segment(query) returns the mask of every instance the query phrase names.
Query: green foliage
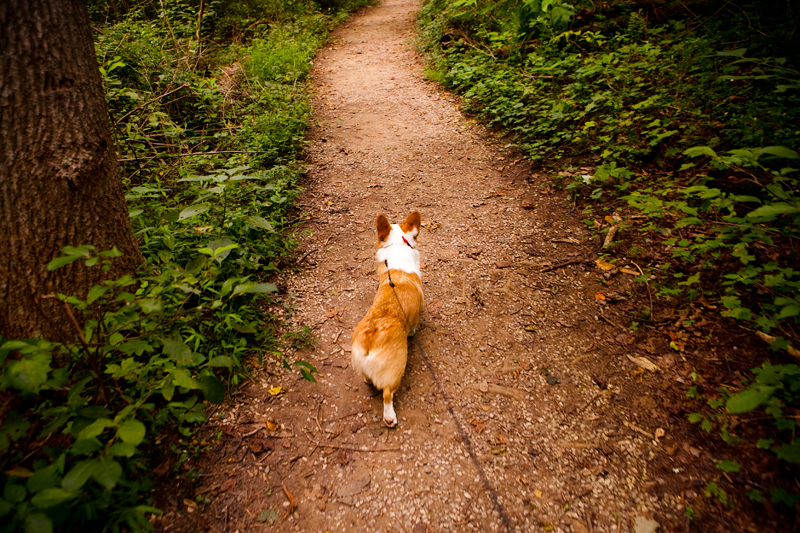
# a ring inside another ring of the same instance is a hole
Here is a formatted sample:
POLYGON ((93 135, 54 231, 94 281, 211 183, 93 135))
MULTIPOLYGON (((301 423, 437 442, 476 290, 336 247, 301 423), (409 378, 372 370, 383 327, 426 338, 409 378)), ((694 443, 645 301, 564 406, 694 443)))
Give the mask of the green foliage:
MULTIPOLYGON (((93 530, 138 531, 153 529, 145 515, 161 512, 150 504, 153 444, 176 433, 187 437, 205 419, 208 405, 224 401, 227 390, 247 378, 252 361, 284 364, 312 382, 317 369, 303 361, 286 362, 280 352, 283 345, 313 342, 308 330, 284 331, 291 306, 275 314, 277 286, 269 281, 296 243, 288 236, 303 167, 301 159, 311 109, 304 80, 314 51, 323 43, 329 29, 346 15, 333 3, 324 15, 316 4, 253 0, 237 3, 208 1, 201 29, 203 44, 195 42, 198 6, 191 2, 114 2, 90 2, 90 9, 99 30, 96 40, 133 228, 146 261, 136 273, 100 283, 85 294, 50 294, 75 326, 76 341, 62 344, 42 339, 0 339, 0 389, 6 401, 0 432, 0 462, 4 473, 0 498, 1 531, 93 530), (210 35, 252 39, 246 46, 214 44, 210 35), (236 61, 248 56, 245 69, 236 61)), ((51 271, 78 260, 107 272, 117 249, 100 251, 88 244, 67 247, 46 266, 51 271)), ((338 4, 355 9, 358 1, 338 4)))
MULTIPOLYGON (((800 183, 796 171, 800 139, 800 48, 796 44, 792 7, 761 2, 743 2, 733 7, 721 0, 704 3, 702 15, 672 13, 675 18, 667 21, 659 7, 636 12, 633 4, 617 1, 603 3, 575 2, 572 14, 556 23, 545 16, 558 2, 512 2, 481 4, 474 1, 426 0, 420 13, 421 45, 430 58, 428 77, 463 95, 464 109, 507 134, 540 166, 556 175, 555 186, 566 189, 587 216, 584 221, 593 238, 603 238, 602 213, 620 213, 617 238, 644 240, 651 255, 673 257, 643 270, 634 280, 656 290, 650 297, 675 309, 678 300, 700 301, 767 337, 774 351, 800 347, 800 277, 796 249, 800 231, 800 183)), ((799 403, 796 365, 763 365, 743 390, 702 399, 700 383, 692 383, 686 396, 705 400, 707 407, 688 416, 703 432, 716 434, 729 445, 751 445, 774 452, 776 461, 800 462, 800 445, 795 445, 793 416, 799 403), (749 444, 733 433, 733 415, 762 408, 776 426, 760 428, 764 434, 749 444)), ((709 484, 706 495, 730 506, 732 500, 719 486, 709 484)), ((771 500, 791 505, 795 496, 775 488, 771 500)), ((718 468, 731 473, 740 465, 723 459, 718 468)), ((685 515, 691 519, 699 516, 688 506, 685 515)))
POLYGON ((731 508, 735 507, 734 500, 730 499, 725 490, 720 487, 714 482, 709 482, 706 487, 705 492, 705 496, 708 498, 713 498, 717 499, 720 503, 731 508))

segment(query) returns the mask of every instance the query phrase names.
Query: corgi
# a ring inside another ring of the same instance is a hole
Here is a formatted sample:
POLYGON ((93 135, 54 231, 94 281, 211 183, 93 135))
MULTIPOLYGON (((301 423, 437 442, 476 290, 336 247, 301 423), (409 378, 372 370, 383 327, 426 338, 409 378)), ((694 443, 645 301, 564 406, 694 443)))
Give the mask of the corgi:
POLYGON ((383 392, 383 421, 389 427, 397 426, 397 417, 393 405, 394 395, 398 389, 406 367, 408 351, 407 337, 412 336, 416 330, 424 303, 420 269, 420 253, 415 249, 420 229, 421 217, 419 211, 413 211, 402 224, 390 224, 386 216, 380 214, 376 220, 378 247, 376 257, 378 264, 379 286, 371 307, 364 318, 358 323, 353 333, 351 352, 353 367, 365 380, 383 392))

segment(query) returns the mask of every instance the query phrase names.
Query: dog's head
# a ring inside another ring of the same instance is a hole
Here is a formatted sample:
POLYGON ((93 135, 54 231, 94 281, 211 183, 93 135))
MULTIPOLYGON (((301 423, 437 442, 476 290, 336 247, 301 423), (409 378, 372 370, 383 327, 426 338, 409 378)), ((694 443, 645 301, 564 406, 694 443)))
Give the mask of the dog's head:
POLYGON ((396 244, 402 244, 407 245, 413 248, 416 246, 416 239, 419 235, 421 220, 421 214, 417 211, 413 211, 402 224, 391 224, 385 215, 379 215, 376 220, 376 225, 378 237, 378 247, 383 248, 396 244))

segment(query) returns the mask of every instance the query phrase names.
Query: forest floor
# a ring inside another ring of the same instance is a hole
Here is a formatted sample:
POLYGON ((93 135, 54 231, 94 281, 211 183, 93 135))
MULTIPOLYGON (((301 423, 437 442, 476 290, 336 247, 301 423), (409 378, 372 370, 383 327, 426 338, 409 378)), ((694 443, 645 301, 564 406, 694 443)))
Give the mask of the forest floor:
MULTIPOLYGON (((599 242, 590 240, 576 210, 503 141, 461 115, 457 98, 424 79, 424 61, 413 45, 417 1, 390 0, 361 12, 338 29, 316 58, 313 76, 317 125, 311 131, 310 172, 299 207, 309 218, 300 229, 296 268, 281 277, 283 301, 297 327, 308 326, 318 341, 285 354, 288 360, 306 360, 320 370, 313 384, 266 361, 249 384, 213 415, 211 424, 187 448, 215 444, 184 463, 174 483, 162 476, 158 498, 166 513, 155 520, 160 530, 351 532, 559 531, 648 533, 691 529, 684 508, 700 497, 708 477, 719 473, 702 438, 686 423, 682 403, 693 366, 669 346, 670 337, 654 329, 630 331, 626 293, 637 267, 607 273, 595 264, 599 242), (352 330, 368 309, 376 288, 374 220, 381 212, 397 223, 413 210, 421 211, 424 229, 418 239, 427 309, 417 336, 428 361, 410 339, 410 357, 403 384, 394 402, 400 422, 395 430, 384 427, 380 396, 352 372, 349 347, 352 330)), ((661 309, 663 330, 686 318, 661 309)), ((723 522, 718 527, 729 530, 750 529, 751 524, 723 522)), ((676 328, 672 338, 690 334, 676 328)))

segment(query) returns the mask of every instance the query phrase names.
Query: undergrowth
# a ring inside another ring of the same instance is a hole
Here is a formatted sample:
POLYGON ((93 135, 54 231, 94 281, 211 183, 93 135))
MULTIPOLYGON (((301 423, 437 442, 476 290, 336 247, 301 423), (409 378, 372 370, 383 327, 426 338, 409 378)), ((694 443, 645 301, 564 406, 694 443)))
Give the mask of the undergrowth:
MULTIPOLYGON (((0 502, 0 531, 151 530, 148 514, 160 512, 151 503, 154 458, 171 454, 168 442, 191 435, 194 426, 205 421, 208 405, 222 402, 228 389, 246 380, 254 365, 283 364, 313 381, 314 367, 302 361, 286 361, 281 352, 286 344, 307 342, 308 333, 289 330, 285 325, 292 308, 268 278, 290 265, 285 261, 295 245, 288 231, 297 222, 293 208, 303 171, 304 135, 311 116, 306 78, 313 55, 326 39, 328 30, 365 2, 318 3, 250 0, 239 2, 208 2, 201 19, 195 2, 90 2, 100 64, 133 227, 145 262, 135 274, 97 284, 84 299, 70 294, 48 295, 59 300, 75 326, 76 342, 61 344, 42 339, 0 340, 0 388, 3 400, 0 458, 3 474, 0 502)), ((89 243, 76 243, 50 262, 49 270, 79 260, 94 268, 107 269, 117 250, 98 250, 89 243)))
MULTIPOLYGON (((747 446, 771 451, 775 468, 800 464, 800 441, 795 438, 800 368, 788 355, 800 356, 800 275, 798 249, 800 225, 800 183, 797 170, 800 139, 800 47, 795 29, 800 15, 793 5, 754 1, 653 4, 616 1, 602 4, 553 0, 520 0, 497 2, 426 0, 420 14, 421 46, 429 55, 428 76, 462 95, 465 109, 511 137, 539 167, 553 174, 555 186, 567 188, 575 205, 584 208, 588 232, 598 238, 617 232, 600 252, 607 266, 622 262, 626 247, 646 266, 636 281, 656 289, 655 302, 663 307, 691 307, 700 303, 733 319, 771 345, 773 353, 733 388, 707 395, 705 411, 690 418, 741 452, 747 446), (750 441, 736 436, 737 415, 761 409, 773 425, 743 424, 737 430, 750 441)), ((773 502, 795 506, 800 497, 790 483, 767 488, 773 502)), ((654 310, 648 306, 631 328, 642 322, 655 329, 654 310)), ((733 503, 717 484, 707 490, 708 498, 733 503)), ((740 465, 726 460, 719 469, 734 472, 740 465)), ((762 502, 762 490, 748 493, 753 501, 762 502)), ((696 386, 688 392, 699 399, 696 386)))

